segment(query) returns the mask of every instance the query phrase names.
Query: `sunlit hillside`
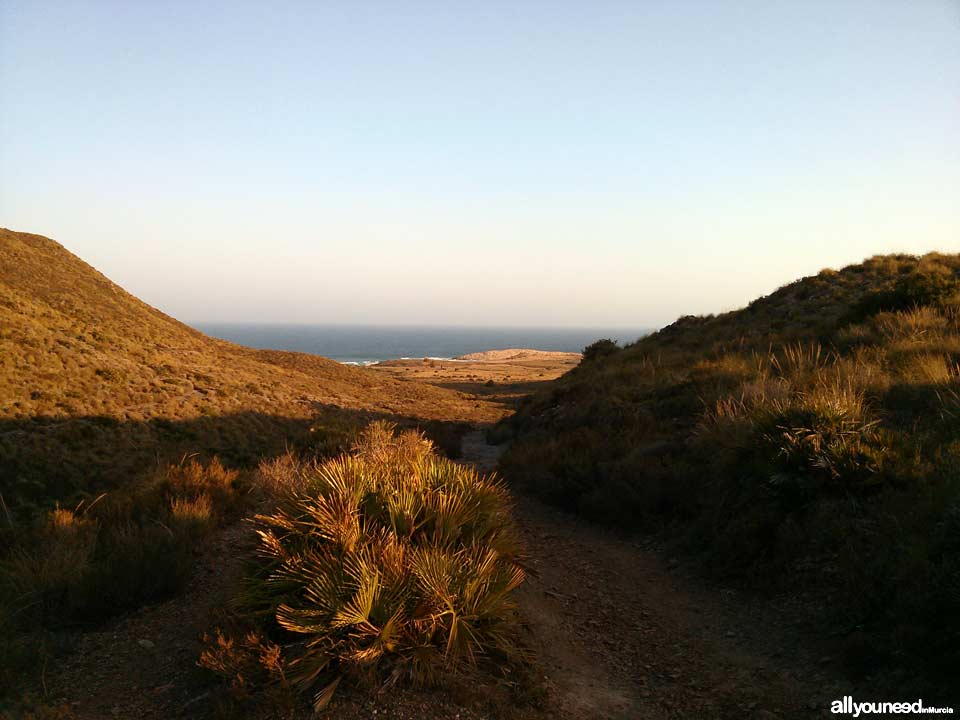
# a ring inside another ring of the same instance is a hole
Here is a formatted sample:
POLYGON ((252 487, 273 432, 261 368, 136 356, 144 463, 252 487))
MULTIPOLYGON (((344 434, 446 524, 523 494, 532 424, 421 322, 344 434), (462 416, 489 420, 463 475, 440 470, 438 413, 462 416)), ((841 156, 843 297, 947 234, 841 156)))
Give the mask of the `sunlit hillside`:
POLYGON ((454 391, 398 380, 310 355, 250 349, 205 336, 135 298, 54 241, 37 235, 0 230, 0 474, 6 504, 15 505, 19 499, 66 498, 72 491, 95 491, 135 476, 159 455, 175 460, 182 452, 218 453, 228 461, 252 461, 268 450, 282 450, 285 442, 309 437, 311 422, 332 406, 398 418, 437 419, 490 419, 496 412, 454 391))

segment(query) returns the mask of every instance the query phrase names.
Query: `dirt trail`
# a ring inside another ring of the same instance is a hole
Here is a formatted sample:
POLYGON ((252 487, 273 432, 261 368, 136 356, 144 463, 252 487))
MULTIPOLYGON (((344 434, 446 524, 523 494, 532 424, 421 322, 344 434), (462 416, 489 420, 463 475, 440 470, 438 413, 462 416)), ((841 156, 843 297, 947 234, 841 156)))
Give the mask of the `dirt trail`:
MULTIPOLYGON (((732 591, 703 587, 674 560, 664 561, 657 552, 529 500, 521 500, 517 508, 532 567, 537 572, 521 591, 521 606, 546 676, 552 716, 576 718, 807 718, 829 715, 830 701, 852 690, 829 680, 829 658, 818 658, 815 650, 804 650, 799 628, 769 609, 732 591)), ((495 466, 501 449, 487 445, 481 432, 465 435, 462 460, 488 472, 495 466)))

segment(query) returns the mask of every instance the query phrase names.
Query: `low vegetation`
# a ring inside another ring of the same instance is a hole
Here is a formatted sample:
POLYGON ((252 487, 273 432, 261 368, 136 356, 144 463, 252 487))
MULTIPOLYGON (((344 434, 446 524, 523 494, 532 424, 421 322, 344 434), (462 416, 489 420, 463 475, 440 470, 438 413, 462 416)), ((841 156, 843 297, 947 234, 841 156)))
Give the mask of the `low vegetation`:
POLYGON ((432 443, 413 431, 399 433, 390 425, 376 422, 363 432, 351 453, 320 463, 299 461, 292 454, 262 465, 263 485, 275 492, 277 510, 255 517, 260 541, 260 560, 239 605, 245 618, 256 626, 211 636, 201 662, 240 689, 254 682, 309 691, 317 709, 325 706, 344 676, 365 683, 425 685, 484 663, 508 665, 518 659, 512 591, 524 581, 519 543, 511 521, 508 494, 498 483, 435 454, 432 443))
POLYGON ((243 504, 248 487, 238 471, 226 469, 215 457, 209 464, 185 457, 180 463, 157 469, 149 480, 134 490, 101 496, 70 509, 58 508, 22 527, 7 527, 8 548, 0 562, 0 629, 5 639, 0 659, 0 697, 23 686, 47 657, 48 644, 66 640, 63 631, 86 626, 149 601, 167 596, 184 586, 203 539, 224 519, 234 517, 243 504))
POLYGON ((601 522, 669 533, 706 559, 711 570, 756 586, 813 591, 814 604, 835 623, 848 669, 853 675, 921 668, 931 687, 939 688, 960 657, 960 330, 960 256, 929 255, 884 257, 798 281, 740 311, 717 316, 684 319, 622 350, 604 340, 588 348, 581 365, 531 401, 496 431, 516 438, 501 466, 506 476, 517 487, 601 522))

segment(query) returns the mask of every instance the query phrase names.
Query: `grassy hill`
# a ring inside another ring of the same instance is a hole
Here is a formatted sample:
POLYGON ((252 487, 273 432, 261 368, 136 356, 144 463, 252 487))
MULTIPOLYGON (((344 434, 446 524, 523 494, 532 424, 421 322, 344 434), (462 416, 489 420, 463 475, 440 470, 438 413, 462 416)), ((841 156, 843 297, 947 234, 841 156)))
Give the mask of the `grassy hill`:
POLYGON ((705 317, 687 317, 623 349, 603 340, 588 348, 580 365, 530 401, 496 430, 515 439, 500 467, 514 485, 562 507, 603 522, 664 532, 703 557, 711 571, 749 584, 792 592, 833 622, 851 673, 902 667, 914 662, 944 669, 956 660, 960 627, 960 255, 878 256, 861 264, 799 280, 734 312, 705 317))
POLYGON ((408 382, 301 353, 254 350, 205 336, 135 298, 55 242, 37 235, 0 230, 0 484, 7 506, 66 498, 78 491, 92 493, 129 480, 158 458, 175 459, 185 452, 220 455, 229 463, 252 462, 265 453, 284 449, 284 443, 321 437, 320 426, 342 422, 343 413, 330 420, 332 407, 365 414, 430 421, 470 418, 489 421, 497 412, 455 391, 408 382))
POLYGON ((300 353, 253 350, 206 336, 136 299, 54 241, 37 235, 0 230, 0 634, 0 712, 35 685, 71 628, 89 627, 119 612, 177 593, 189 582, 197 554, 218 528, 232 523, 269 495, 256 468, 260 461, 324 458, 350 447, 357 430, 371 420, 382 419, 423 428, 436 439, 460 442, 453 422, 489 421, 502 416, 504 409, 454 390, 408 381, 300 353))

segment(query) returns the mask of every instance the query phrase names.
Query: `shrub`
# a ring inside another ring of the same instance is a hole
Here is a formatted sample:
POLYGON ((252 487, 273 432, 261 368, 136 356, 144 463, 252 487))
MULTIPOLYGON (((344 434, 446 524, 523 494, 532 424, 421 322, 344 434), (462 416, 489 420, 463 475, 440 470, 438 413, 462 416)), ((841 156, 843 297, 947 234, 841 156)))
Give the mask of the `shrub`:
POLYGON ((90 569, 96 547, 97 525, 88 518, 70 510, 56 509, 49 515, 46 525, 36 533, 33 542, 16 547, 0 566, 0 585, 8 617, 2 619, 13 624, 28 618, 38 618, 43 623, 52 622, 63 606, 75 600, 90 569))
POLYGON ((895 292, 899 300, 903 303, 902 307, 925 306, 944 307, 956 301, 960 292, 960 286, 956 274, 942 268, 925 268, 921 267, 901 278, 896 285, 895 292))
POLYGON ((307 481, 304 472, 306 466, 293 451, 289 451, 274 458, 261 460, 258 467, 256 487, 264 492, 271 498, 295 493, 303 489, 307 481))
POLYGON ((194 538, 186 528, 168 527, 155 520, 140 524, 132 522, 102 528, 99 534, 97 552, 78 595, 59 615, 61 622, 73 618, 97 620, 136 606, 143 602, 162 598, 181 589, 189 578, 195 553, 194 538))
POLYGON ((199 665, 227 679, 231 687, 236 689, 248 688, 274 681, 285 684, 285 670, 280 646, 266 638, 262 634, 252 630, 236 635, 226 634, 218 628, 213 635, 203 634, 203 649, 200 654, 199 665))
POLYGON ((600 339, 584 348, 583 353, 583 362, 592 362, 604 358, 614 354, 620 350, 617 342, 611 339, 600 339))
POLYGON ((196 499, 202 497, 207 497, 208 504, 223 511, 233 508, 237 500, 239 471, 225 468, 216 456, 207 464, 200 463, 194 456, 185 456, 179 464, 166 466, 161 472, 161 483, 164 489, 169 495, 196 499))
POLYGON ((437 421, 429 421, 419 428, 444 456, 451 459, 457 459, 461 457, 462 436, 471 427, 464 423, 456 423, 437 421))
POLYGON ((945 308, 956 304, 960 298, 960 283, 955 273, 944 267, 933 266, 927 267, 919 266, 898 278, 893 287, 874 291, 865 295, 853 308, 853 317, 865 317, 884 311, 898 311, 927 306, 935 308, 945 308))
POLYGON ((862 395, 841 387, 821 388, 811 393, 799 393, 786 402, 778 401, 757 409, 754 420, 757 435, 753 446, 761 461, 768 469, 767 479, 771 487, 780 492, 807 494, 837 489, 847 493, 877 479, 885 450, 878 428, 878 421, 870 419, 865 411, 862 395))
POLYGON ((213 527, 213 515, 212 504, 209 496, 203 494, 192 498, 172 498, 170 512, 171 518, 171 528, 175 535, 180 534, 193 538, 200 538, 213 527))
MULTIPOLYGON (((548 438, 538 438, 539 443, 511 447, 500 463, 505 472, 512 472, 513 468, 522 466, 525 472, 521 475, 516 473, 515 485, 524 491, 534 494, 548 502, 566 510, 576 510, 584 496, 598 489, 603 492, 605 478, 598 470, 597 463, 591 452, 598 440, 597 434, 589 428, 579 428, 573 431, 548 438)), ((617 497, 615 502, 622 503, 624 498, 617 497)))
POLYGON ((506 661, 516 656, 511 593, 524 580, 518 541, 512 524, 507 493, 498 482, 436 455, 426 438, 413 432, 396 433, 392 425, 375 422, 363 433, 350 454, 323 463, 289 468, 297 477, 285 484, 275 513, 256 516, 264 563, 263 580, 252 592, 260 605, 269 608, 279 628, 303 639, 289 665, 292 679, 299 687, 313 691, 315 706, 324 707, 344 675, 392 683, 404 678, 420 685, 436 682, 444 673, 460 671, 485 659, 506 661))

